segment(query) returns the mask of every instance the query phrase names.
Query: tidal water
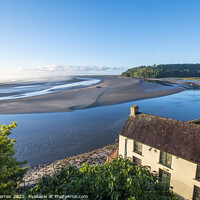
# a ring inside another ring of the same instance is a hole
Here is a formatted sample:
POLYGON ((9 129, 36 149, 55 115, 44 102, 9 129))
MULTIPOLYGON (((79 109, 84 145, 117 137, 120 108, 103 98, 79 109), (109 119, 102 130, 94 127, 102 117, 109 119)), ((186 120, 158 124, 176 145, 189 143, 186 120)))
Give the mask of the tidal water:
POLYGON ((56 160, 86 152, 99 148, 114 142, 118 137, 120 131, 129 115, 130 106, 134 104, 139 105, 140 112, 186 121, 200 118, 200 90, 194 90, 190 89, 179 93, 162 97, 136 101, 116 105, 99 107, 83 110, 77 110, 73 112, 59 113, 29 114, 5 115, 0 115, 0 124, 8 124, 15 120, 18 124, 18 127, 13 132, 11 136, 13 138, 17 141, 15 145, 16 151, 17 149, 16 156, 19 160, 27 160, 32 166, 35 165, 47 162, 52 162, 56 160))
POLYGON ((23 98, 41 95, 52 93, 61 92, 76 89, 85 87, 93 85, 98 83, 102 80, 93 78, 86 78, 82 77, 80 78, 70 78, 65 81, 61 81, 37 82, 33 82, 9 84, 0 84, 0 100, 4 100, 13 99, 23 98))

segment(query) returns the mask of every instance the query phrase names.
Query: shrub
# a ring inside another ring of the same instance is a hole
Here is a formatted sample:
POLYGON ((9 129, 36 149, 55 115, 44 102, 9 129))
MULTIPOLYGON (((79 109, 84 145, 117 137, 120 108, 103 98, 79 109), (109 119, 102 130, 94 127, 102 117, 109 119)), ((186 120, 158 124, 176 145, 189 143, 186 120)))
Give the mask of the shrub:
POLYGON ((87 195, 89 199, 107 200, 108 199, 127 199, 131 200, 135 199, 144 200, 178 200, 178 198, 165 186, 161 183, 159 179, 157 174, 150 171, 148 167, 139 166, 127 159, 122 159, 120 156, 118 159, 114 160, 110 163, 99 165, 93 165, 83 164, 80 169, 74 166, 67 166, 66 168, 62 168, 61 171, 52 177, 50 176, 44 176, 40 182, 36 184, 34 188, 30 189, 27 194, 32 195, 87 195))
POLYGON ((12 139, 7 137, 11 134, 12 129, 16 127, 18 125, 14 122, 8 126, 5 125, 1 125, 0 132, 0 194, 3 195, 10 195, 14 193, 16 189, 18 184, 22 181, 23 176, 26 172, 28 168, 22 168, 21 166, 27 162, 18 162, 14 156, 15 152, 14 146, 15 140, 12 139))

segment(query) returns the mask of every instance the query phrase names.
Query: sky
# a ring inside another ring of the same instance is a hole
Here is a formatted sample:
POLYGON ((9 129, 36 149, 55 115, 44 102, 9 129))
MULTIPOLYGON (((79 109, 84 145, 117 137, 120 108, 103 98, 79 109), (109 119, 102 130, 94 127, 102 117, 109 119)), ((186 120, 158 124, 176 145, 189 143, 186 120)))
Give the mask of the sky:
POLYGON ((179 63, 200 63, 200 0, 82 0, 0 0, 0 69, 1 77, 13 76, 31 76, 33 73, 39 76, 55 74, 57 75, 108 74, 119 74, 123 71, 129 68, 144 65, 179 63))

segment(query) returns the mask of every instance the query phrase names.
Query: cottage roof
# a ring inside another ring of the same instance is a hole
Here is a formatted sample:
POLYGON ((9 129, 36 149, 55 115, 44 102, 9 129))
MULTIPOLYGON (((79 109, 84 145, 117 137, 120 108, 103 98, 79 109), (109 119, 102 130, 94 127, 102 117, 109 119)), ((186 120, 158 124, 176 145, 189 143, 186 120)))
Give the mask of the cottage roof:
POLYGON ((165 151, 169 153, 185 159, 196 163, 200 163, 200 125, 195 124, 171 119, 138 112, 136 115, 132 116, 130 115, 125 125, 121 131, 120 135, 136 140, 142 143, 161 150, 165 151))

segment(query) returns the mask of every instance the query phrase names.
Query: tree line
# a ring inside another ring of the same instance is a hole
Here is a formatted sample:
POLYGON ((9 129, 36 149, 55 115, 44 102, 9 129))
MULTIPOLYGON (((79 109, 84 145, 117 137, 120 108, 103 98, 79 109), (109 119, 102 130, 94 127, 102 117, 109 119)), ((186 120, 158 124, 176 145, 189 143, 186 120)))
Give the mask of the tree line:
POLYGON ((200 64, 165 64, 155 65, 155 64, 152 66, 142 66, 131 68, 124 72, 123 72, 121 76, 126 77, 148 78, 157 78, 176 77, 200 77, 200 64))

